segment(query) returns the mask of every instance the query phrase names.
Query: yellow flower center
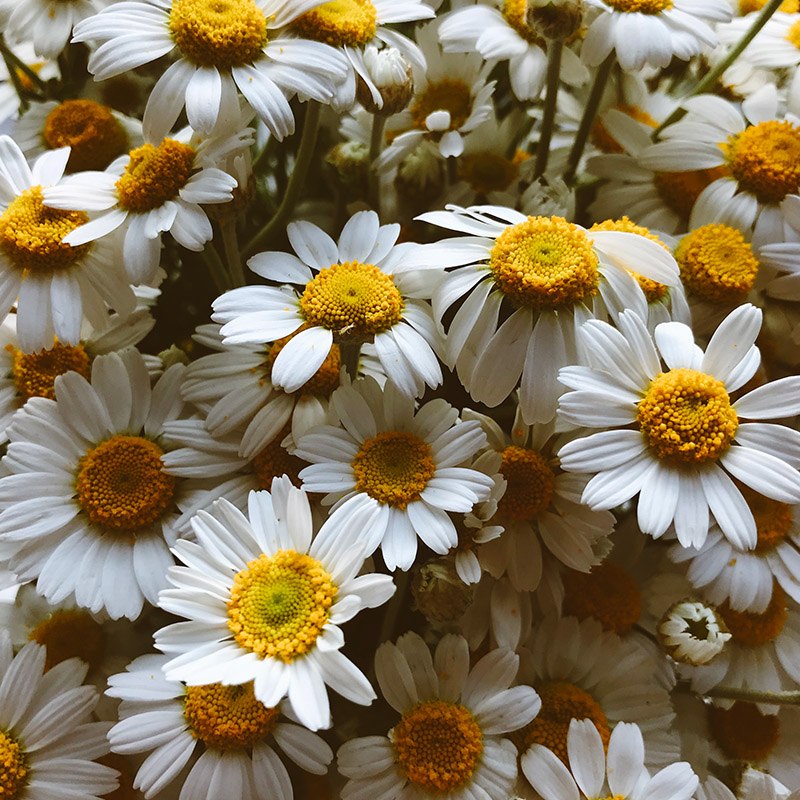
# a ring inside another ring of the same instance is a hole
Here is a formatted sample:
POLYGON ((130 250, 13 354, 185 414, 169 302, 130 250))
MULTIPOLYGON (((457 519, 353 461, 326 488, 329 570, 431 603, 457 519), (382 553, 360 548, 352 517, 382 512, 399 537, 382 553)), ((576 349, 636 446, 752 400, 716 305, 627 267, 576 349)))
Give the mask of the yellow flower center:
POLYGON ((240 646, 262 658, 278 658, 288 663, 310 651, 328 620, 330 608, 338 591, 329 574, 320 562, 310 556, 290 550, 282 550, 271 556, 264 554, 253 560, 235 576, 228 607, 228 626, 240 646))
MULTIPOLYGON (((768 0, 739 0, 739 4, 740 14, 744 16, 755 11, 761 10, 766 4, 768 0)), ((779 7, 780 12, 791 14, 800 12, 800 2, 797 0, 784 0, 779 7)))
POLYGON ((538 45, 544 48, 546 44, 545 40, 530 23, 529 9, 527 0, 504 0, 501 9, 502 14, 509 26, 517 32, 519 36, 529 43, 538 45))
POLYGON ((641 617, 641 594, 636 582, 630 574, 620 566, 610 561, 606 561, 601 564, 594 566, 589 573, 583 573, 568 569, 563 576, 565 593, 563 611, 565 615, 576 617, 581 620, 592 617, 598 620, 605 630, 614 632, 620 635, 629 632, 641 617))
POLYGON ((108 107, 87 99, 65 100, 53 109, 46 117, 42 134, 44 140, 48 148, 53 149, 68 146, 72 148, 70 154, 67 169, 72 172, 91 170, 103 170, 117 157, 127 150, 128 144, 127 136, 123 127, 108 107))
POLYGON ((679 172, 660 172, 654 174, 654 185, 661 199, 667 207, 679 216, 682 220, 687 221, 697 199, 704 189, 716 180, 730 174, 728 167, 723 165, 707 169, 679 172))
POLYGON ((394 747, 399 768, 409 781, 424 791, 436 794, 450 792, 465 786, 473 776, 483 751, 483 736, 480 726, 467 708, 457 704, 436 700, 416 705, 405 713, 390 735, 394 747))
POLYGON ((138 436, 117 435, 89 450, 79 463, 76 485, 77 501, 92 523, 108 529, 131 532, 153 524, 172 506, 176 479, 162 471, 162 449, 152 441, 138 436))
POLYGON ((56 272, 71 267, 89 251, 90 244, 73 247, 63 242, 64 237, 76 228, 89 221, 88 215, 81 211, 62 210, 49 208, 43 205, 43 193, 40 185, 25 190, 13 200, 0 217, 0 250, 16 269, 41 274, 56 272))
POLYGON ((760 762, 767 758, 777 744, 780 738, 780 722, 777 715, 762 714, 754 703, 736 702, 729 710, 712 705, 708 706, 709 727, 718 745, 729 758, 749 762, 760 762))
POLYGON ((519 751, 523 752, 534 743, 547 747, 566 764, 568 764, 567 741, 569 726, 572 719, 589 719, 595 725, 606 748, 610 737, 610 730, 607 718, 602 708, 592 696, 577 686, 567 682, 555 681, 536 687, 542 703, 540 712, 534 720, 512 737, 517 744, 519 751))
POLYGON ((732 640, 738 644, 748 647, 759 647, 775 640, 783 630, 788 616, 786 597, 779 585, 774 584, 772 598, 766 610, 760 614, 748 612, 735 611, 725 602, 718 607, 719 613, 732 635, 732 640))
POLYGON ((499 235, 491 252, 489 265, 497 287, 516 304, 536 309, 556 309, 581 303, 596 293, 599 279, 598 259, 584 230, 560 217, 530 217, 524 222, 508 227, 499 235))
POLYGON ((374 38, 377 28, 377 10, 371 0, 331 0, 300 16, 294 23, 294 27, 300 36, 314 40, 324 42, 335 47, 362 47, 374 38))
POLYGON ((251 467, 260 488, 270 491, 273 478, 287 475, 295 486, 300 486, 298 475, 299 471, 305 466, 305 462, 289 453, 280 443, 288 432, 284 430, 269 444, 254 457, 251 462, 251 467))
POLYGON ((164 139, 159 145, 145 144, 131 151, 129 162, 116 184, 117 193, 119 204, 124 210, 135 213, 147 212, 178 196, 179 190, 185 186, 192 174, 194 167, 195 149, 172 139, 164 139))
POLYGON ((555 473, 545 458, 540 452, 511 444, 503 450, 500 471, 507 482, 507 488, 498 504, 497 516, 508 521, 531 521, 548 508, 551 502, 555 487, 555 473))
MULTIPOLYGON (((592 141, 599 150, 606 153, 623 153, 624 149, 613 137, 608 130, 601 117, 598 116, 592 126, 591 135, 592 141)), ((612 107, 649 127, 656 129, 659 123, 645 110, 636 105, 626 104, 619 104, 612 107)))
POLYGON ((91 360, 82 345, 66 345, 56 342, 53 347, 32 353, 26 353, 8 344, 5 349, 13 355, 12 374, 18 395, 25 400, 35 397, 55 398, 54 385, 56 377, 74 370, 88 380, 90 374, 91 360))
POLYGON ((786 40, 790 42, 794 46, 800 50, 800 20, 791 25, 786 35, 786 40))
POLYGON ((486 151, 462 156, 459 160, 458 167, 459 177, 467 182, 474 191, 482 195, 487 195, 492 192, 505 190, 519 177, 519 165, 529 157, 522 151, 518 151, 514 159, 510 160, 496 153, 486 151))
POLYGON ((792 506, 759 494, 745 486, 738 486, 745 498, 756 522, 758 540, 754 553, 761 554, 769 552, 781 543, 790 533, 794 525, 794 516, 792 506))
POLYGON ((18 800, 22 795, 26 785, 29 771, 26 755, 18 742, 10 735, 0 730, 0 797, 4 800, 18 800))
POLYGON ((259 58, 267 41, 267 19, 254 0, 173 0, 169 18, 169 29, 173 39, 184 57, 197 66, 226 69, 251 63, 259 58))
MULTIPOLYGON (((306 395, 315 395, 327 397, 340 385, 341 356, 339 346, 334 344, 319 369, 296 393, 306 395)), ((266 366, 269 374, 271 374, 271 367, 278 355, 290 340, 310 326, 305 323, 300 329, 288 336, 278 340, 270 347, 267 357, 266 366)))
POLYGON ((373 265, 353 261, 331 266, 322 270, 307 284, 299 302, 301 313, 309 326, 319 326, 332 330, 340 340, 363 340, 389 329, 400 321, 404 305, 402 297, 391 277, 373 265))
POLYGON ((607 4, 617 11, 625 13, 659 14, 664 11, 669 10, 674 6, 672 0, 606 0, 607 4))
POLYGON ((759 265, 750 245, 739 230, 723 224, 708 224, 694 230, 681 240, 674 254, 680 268, 681 278, 686 288, 701 298, 715 303, 737 304, 743 301, 754 285, 757 276, 759 265))
POLYGON ((78 609, 60 609, 53 612, 35 627, 29 634, 29 639, 46 647, 45 671, 67 659, 77 657, 84 661, 94 669, 100 665, 104 652, 104 638, 102 626, 86 611, 78 609))
MULTIPOLYGON (((424 90, 418 95, 410 108, 414 126, 420 129, 426 130, 425 123, 428 115, 436 111, 446 111, 450 113, 450 124, 448 130, 458 130, 468 120, 472 107, 473 98, 471 88, 463 80, 446 78, 440 81, 428 84, 424 90)), ((440 138, 443 132, 436 131, 436 135, 440 138)))
POLYGON ((638 407, 637 420, 648 444, 659 458, 678 463, 703 463, 716 459, 729 448, 738 426, 738 418, 723 383, 712 376, 691 369, 679 368, 661 374, 652 381, 638 407))
POLYGON ((731 137, 726 144, 726 152, 731 172, 742 188, 753 194, 763 203, 778 203, 787 195, 797 193, 800 188, 800 127, 787 121, 771 120, 748 127, 742 132, 731 137))
POLYGON ((272 732, 279 716, 279 708, 268 708, 255 698, 252 682, 246 684, 226 686, 218 684, 185 687, 184 714, 193 737, 202 741, 207 747, 225 751, 247 749, 262 741, 272 732))

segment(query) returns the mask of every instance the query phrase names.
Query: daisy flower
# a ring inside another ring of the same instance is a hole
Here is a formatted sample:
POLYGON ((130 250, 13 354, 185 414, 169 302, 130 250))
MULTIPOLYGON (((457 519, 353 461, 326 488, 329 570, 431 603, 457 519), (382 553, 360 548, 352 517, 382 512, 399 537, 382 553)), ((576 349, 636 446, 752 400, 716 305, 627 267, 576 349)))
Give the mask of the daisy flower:
POLYGON ((323 102, 332 99, 334 86, 346 77, 345 60, 330 46, 289 35, 285 27, 316 5, 316 0, 227 0, 221 4, 215 0, 137 0, 121 7, 114 3, 76 26, 73 41, 100 43, 90 56, 88 67, 98 81, 108 79, 172 53, 178 59, 164 71, 149 96, 143 122, 146 136, 159 138, 172 128, 184 106, 191 128, 208 135, 219 122, 227 122, 231 113, 239 114, 235 101, 238 89, 274 137, 280 140, 294 131, 295 119, 287 97, 297 94, 323 102))
MULTIPOLYGON (((742 57, 753 66, 771 69, 792 69, 800 65, 800 13, 784 13, 780 11, 771 17, 748 45, 742 57)), ((752 18, 740 17, 728 24, 719 27, 718 32, 722 42, 731 46, 738 42, 752 24, 752 18)))
POLYGON ((719 43, 713 24, 730 21, 732 14, 728 0, 587 0, 587 6, 596 11, 586 33, 581 52, 583 60, 591 67, 599 66, 614 50, 619 65, 626 71, 639 71, 646 65, 665 68, 674 57, 686 61, 719 43))
POLYGON ((454 800, 510 796, 517 776, 517 756, 514 744, 504 735, 527 724, 536 716, 540 705, 536 692, 528 686, 510 686, 518 667, 518 655, 502 648, 488 653, 470 669, 469 651, 463 637, 450 634, 442 638, 432 656, 421 636, 411 632, 399 637, 397 644, 383 643, 374 655, 377 679, 387 703, 402 716, 386 736, 373 736, 353 739, 338 749, 338 770, 349 779, 342 791, 343 800, 370 796, 384 798, 420 798, 445 796, 454 800))
MULTIPOLYGON (((0 59, 0 124, 8 123, 11 119, 16 119, 20 111, 20 100, 14 83, 11 79, 5 60, 0 59)), ((30 42, 27 41, 13 47, 14 54, 29 67, 44 81, 60 77, 60 72, 57 62, 41 59, 37 57, 30 42)), ((17 72, 17 77, 25 88, 33 88, 28 77, 17 72)), ((2 9, 0 9, 0 19, 5 20, 2 9)))
POLYGON ((32 398, 19 413, 8 431, 11 442, 2 462, 8 474, 0 479, 0 552, 22 581, 37 579, 37 590, 53 604, 74 595, 77 605, 96 613, 104 609, 112 619, 138 617, 146 600, 155 605, 159 590, 166 585, 166 569, 173 563, 168 549, 177 536, 174 529, 180 486, 174 477, 163 473, 163 426, 166 421, 178 417, 183 407, 178 391, 183 365, 169 367, 152 389, 144 358, 134 349, 97 357, 91 367, 91 382, 77 372, 64 373, 55 380, 55 400, 32 398))
POLYGON ((65 241, 67 236, 90 219, 84 212, 71 207, 58 210, 43 205, 44 192, 56 186, 62 179, 69 155, 69 147, 43 153, 30 168, 18 145, 7 136, 0 136, 0 318, 4 318, 16 301, 17 307, 17 332, 21 348, 28 352, 51 346, 56 335, 64 343, 78 344, 84 314, 97 329, 103 326, 110 307, 125 317, 133 311, 136 301, 125 274, 107 247, 88 244, 81 247, 73 247, 65 241))
POLYGON ((311 512, 307 495, 284 477, 273 481, 272 492, 252 492, 248 500, 248 518, 222 498, 209 513, 201 511, 191 520, 197 542, 179 541, 172 551, 185 566, 171 568, 168 577, 174 588, 162 591, 159 603, 164 610, 187 619, 155 632, 156 647, 173 657, 164 665, 165 678, 196 686, 212 683, 234 686, 254 682, 254 698, 272 709, 286 695, 300 723, 313 730, 330 726, 330 710, 326 684, 350 701, 367 706, 376 697, 365 675, 340 651, 345 639, 339 625, 353 618, 360 610, 381 605, 395 592, 391 577, 375 574, 359 575, 365 556, 358 540, 362 526, 368 527, 375 516, 371 508, 349 518, 347 525, 339 527, 340 538, 332 545, 325 535, 326 526, 340 523, 333 514, 312 541, 311 512))
POLYGON ((191 686, 165 678, 162 669, 168 659, 161 655, 144 655, 129 664, 125 672, 109 677, 108 695, 122 700, 119 711, 120 721, 107 733, 112 751, 123 754, 147 754, 136 775, 132 788, 142 791, 146 800, 156 796, 176 782, 186 767, 189 771, 182 780, 181 797, 214 800, 222 794, 238 800, 256 800, 265 796, 275 800, 293 800, 292 781, 274 745, 300 768, 316 774, 324 774, 333 758, 333 751, 319 736, 295 723, 285 703, 269 708, 255 698, 252 682, 239 685, 214 684, 191 686))
POLYGON ((791 376, 760 387, 732 402, 730 395, 750 381, 760 364, 760 353, 754 343, 761 326, 761 311, 747 303, 731 313, 712 336, 704 353, 695 343, 690 327, 677 322, 659 324, 652 338, 638 315, 625 311, 619 318, 620 331, 600 321, 589 321, 581 330, 581 340, 592 366, 570 366, 561 371, 560 380, 573 391, 561 397, 559 413, 567 423, 592 428, 612 428, 570 441, 558 453, 563 470, 594 474, 581 497, 593 509, 611 509, 639 494, 638 523, 642 531, 658 538, 673 524, 681 545, 700 547, 707 537, 710 511, 726 538, 740 549, 756 547, 757 533, 753 515, 731 476, 758 492, 781 502, 800 503, 800 474, 797 469, 797 452, 800 434, 786 427, 759 421, 791 416, 800 412, 799 379, 791 376))
MULTIPOLYGON (((433 311, 438 321, 461 296, 465 299, 451 321, 446 344, 446 363, 455 364, 460 379, 475 400, 494 408, 507 398, 521 381, 519 402, 523 420, 528 424, 551 421, 556 411, 557 399, 562 391, 557 382, 558 369, 577 360, 575 328, 592 315, 596 297, 608 298, 608 305, 636 306, 641 292, 630 272, 672 287, 679 283, 675 260, 662 246, 644 236, 620 231, 588 230, 561 217, 527 216, 511 209, 492 205, 425 213, 417 219, 468 235, 423 246, 417 253, 418 262, 453 268, 433 293, 433 311), (502 324, 497 321, 502 306, 513 311, 502 324)), ((597 313, 605 315, 605 307, 598 307, 597 313)))
POLYGON ((271 383, 289 394, 298 391, 320 369, 335 344, 372 342, 389 380, 409 397, 421 395, 425 386, 436 387, 442 380, 441 369, 433 348, 438 346, 438 332, 432 320, 429 306, 416 297, 430 295, 427 278, 407 274, 420 266, 408 267, 419 246, 412 243, 395 244, 400 233, 399 224, 380 225, 375 211, 356 212, 342 230, 338 244, 311 222, 291 222, 286 233, 297 256, 279 252, 260 253, 247 262, 253 272, 267 279, 304 285, 300 295, 291 287, 248 286, 228 292, 213 303, 215 321, 225 323, 221 330, 224 344, 266 343, 297 333, 277 354, 271 369, 271 383))
POLYGON ((659 643, 670 657, 679 663, 697 666, 707 664, 720 655, 731 636, 716 609, 697 600, 685 599, 670 606, 656 626, 659 643))
POLYGON ((339 525, 328 524, 326 532, 339 547, 338 537, 348 528, 350 517, 373 509, 375 514, 371 527, 361 535, 367 556, 380 547, 388 570, 408 570, 417 554, 417 536, 436 553, 445 554, 459 543, 456 527, 447 512, 469 512, 475 503, 488 499, 494 483, 492 477, 469 466, 472 458, 487 440, 477 421, 459 422, 457 411, 440 398, 424 404, 416 412, 414 399, 401 393, 389 382, 382 391, 375 380, 367 377, 336 390, 331 397, 331 410, 340 424, 320 426, 299 437, 294 454, 312 463, 299 473, 305 490, 327 494, 322 503, 334 503, 340 518, 339 525))
POLYGON ((636 724, 619 723, 605 743, 591 721, 574 719, 569 723, 568 740, 569 768, 548 748, 537 744, 528 749, 521 759, 522 772, 543 800, 570 800, 612 797, 616 800, 691 800, 698 785, 698 779, 688 762, 677 762, 665 767, 651 777, 645 767, 645 746, 641 731, 636 724))
POLYGON ((16 0, 11 6, 11 12, 4 24, 4 32, 10 39, 32 43, 36 55, 49 59, 56 59, 68 43, 74 27, 82 20, 96 13, 100 4, 95 0, 60 0, 56 3, 45 0, 16 0))

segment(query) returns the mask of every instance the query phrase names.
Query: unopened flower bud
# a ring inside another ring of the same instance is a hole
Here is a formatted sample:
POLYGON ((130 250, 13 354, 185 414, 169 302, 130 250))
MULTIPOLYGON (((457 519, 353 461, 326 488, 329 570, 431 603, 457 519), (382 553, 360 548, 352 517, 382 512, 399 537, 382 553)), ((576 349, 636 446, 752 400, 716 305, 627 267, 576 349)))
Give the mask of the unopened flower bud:
POLYGON ((158 356, 162 363, 165 370, 176 364, 188 365, 190 360, 186 352, 174 344, 168 348, 160 352, 158 356))
POLYGON ((411 587, 416 607, 426 618, 429 622, 452 622, 458 619, 464 614, 472 599, 473 589, 462 581, 457 574, 452 558, 441 558, 420 566, 414 576, 411 587))
POLYGON ((401 53, 395 48, 390 47, 379 49, 374 46, 368 46, 364 52, 364 62, 368 75, 381 96, 381 102, 377 101, 366 82, 361 77, 357 81, 357 98, 368 112, 388 116, 401 112, 408 104, 414 92, 414 81, 410 65, 401 53))
POLYGON ((539 32, 548 39, 564 41, 575 35, 580 29, 583 17, 583 5, 582 0, 528 0, 527 23, 530 28, 539 32))
POLYGON ((424 141, 400 163, 395 180, 395 187, 401 199, 408 204, 412 212, 418 213, 431 205, 441 194, 445 186, 445 173, 444 162, 438 152, 438 148, 429 141, 424 141))
POLYGON ((658 636, 665 651, 676 661, 694 666, 708 664, 720 653, 731 636, 724 622, 713 607, 692 599, 686 599, 672 605, 663 616, 657 627, 658 636))
POLYGON ((367 145, 356 141, 347 141, 336 145, 325 155, 325 160, 335 171, 338 178, 342 185, 366 192, 369 172, 369 149, 367 145))

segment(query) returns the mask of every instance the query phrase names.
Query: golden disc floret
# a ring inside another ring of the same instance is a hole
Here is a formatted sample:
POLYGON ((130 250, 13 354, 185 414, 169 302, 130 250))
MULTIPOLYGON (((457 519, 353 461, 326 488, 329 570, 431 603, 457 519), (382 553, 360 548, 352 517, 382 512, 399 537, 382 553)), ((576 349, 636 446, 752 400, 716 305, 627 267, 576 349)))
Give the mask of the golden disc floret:
POLYGON ((92 523, 108 529, 131 532, 155 524, 173 504, 176 481, 174 477, 163 472, 162 458, 164 451, 155 443, 146 438, 121 434, 112 437, 89 450, 79 463, 76 484, 77 501, 92 523))
MULTIPOLYGON (((426 130, 426 118, 435 111, 447 111, 450 115, 450 124, 448 130, 459 130, 469 118, 472 109, 473 99, 472 91, 469 85, 462 80, 453 78, 447 78, 430 83, 419 93, 410 107, 410 111, 414 126, 419 129, 426 130)), ((436 136, 440 138, 444 131, 436 131, 436 136)))
POLYGON ((392 431, 380 433, 364 441, 354 459, 352 465, 356 480, 356 490, 367 494, 381 503, 404 510, 409 503, 417 500, 435 473, 436 469, 430 445, 418 436, 407 432, 392 431))
MULTIPOLYGON (((313 395, 327 397, 340 385, 341 355, 339 345, 334 343, 322 364, 314 375, 295 392, 304 395, 313 395)), ((309 328, 309 324, 304 324, 298 330, 286 337, 281 338, 270 346, 265 365, 270 376, 272 365, 279 354, 287 343, 301 332, 309 328)))
POLYGON ((782 632, 788 618, 788 613, 786 595, 779 585, 774 583, 772 597, 766 610, 761 613, 755 613, 743 611, 737 611, 731 608, 727 602, 722 603, 717 610, 724 621, 732 636, 732 640, 739 645, 747 647, 759 647, 774 641, 782 632))
POLYGON ((191 177, 194 167, 195 150, 190 146, 172 139, 166 138, 157 146, 147 143, 131 151, 129 163, 116 183, 117 196, 119 204, 124 210, 135 213, 143 213, 159 207, 169 200, 175 199, 191 177))
POLYGON ((273 478, 287 475, 295 486, 300 487, 299 472, 306 464, 299 458, 291 454, 280 444, 289 431, 285 429, 274 438, 274 440, 253 457, 251 464, 252 470, 260 489, 270 490, 273 478))
POLYGON ((755 704, 744 702, 736 702, 731 708, 726 709, 713 705, 708 706, 708 717, 711 734, 727 757, 738 760, 757 763, 766 759, 776 746, 780 738, 780 721, 777 715, 762 714, 755 704))
POLYGON ((549 507, 555 490, 555 473, 545 457, 538 451, 511 444, 502 451, 500 471, 507 483, 507 487, 498 504, 497 514, 500 519, 511 522, 520 521, 531 521, 549 507))
POLYGON ((377 10, 372 0, 332 0, 318 6, 302 15, 293 23, 293 27, 300 36, 325 43, 335 47, 362 47, 373 39, 377 30, 377 10))
POLYGON ((35 397, 55 398, 54 384, 57 377, 70 371, 75 371, 88 380, 91 367, 91 360, 83 345, 68 345, 56 342, 53 347, 32 353, 26 353, 10 344, 5 349, 12 354, 12 375, 18 395, 25 400, 35 397))
POLYGON ((672 9, 673 5, 673 0, 605 0, 615 11, 627 13, 657 14, 672 9))
POLYGON ((800 49, 800 20, 791 25, 786 35, 785 39, 796 48, 800 49))
POLYGON ((730 170, 725 164, 713 168, 676 172, 658 172, 654 174, 654 185, 659 196, 666 206, 683 220, 687 222, 697 199, 704 189, 716 180, 730 175, 730 170))
POLYGON ((596 293, 599 280, 598 259, 585 230, 561 217, 531 217, 520 223, 508 227, 498 237, 491 251, 489 266, 498 288, 515 304, 536 309, 558 309, 584 302, 596 293))
POLYGON ((35 186, 25 190, 13 200, 0 216, 0 250, 16 269, 42 275, 68 269, 81 260, 90 249, 91 243, 74 247, 63 242, 64 237, 78 227, 90 221, 88 215, 81 211, 72 211, 49 208, 43 204, 42 186, 35 186))
MULTIPOLYGON (((742 17, 753 12, 761 10, 766 4, 768 0, 739 0, 739 12, 742 17)), ((800 11, 800 0, 783 0, 778 9, 780 11, 787 14, 794 14, 800 11)))
POLYGON ((169 18, 169 31, 182 55, 196 66, 224 69, 250 64, 259 58, 267 42, 267 18, 254 0, 173 0, 169 18))
POLYGON ((278 658, 288 663, 312 650, 328 619, 330 610, 338 590, 331 577, 320 562, 308 555, 289 550, 282 550, 271 556, 264 554, 251 561, 235 577, 228 606, 228 626, 240 646, 262 658, 278 658))
POLYGON ((637 584, 632 575, 620 565, 610 561, 606 561, 598 565, 593 566, 590 572, 585 573, 574 570, 566 570, 563 576, 564 590, 563 613, 568 616, 573 616, 581 620, 591 617, 599 621, 604 629, 622 635, 630 631, 640 618, 642 605, 641 593, 637 584))
POLYGON ((27 757, 22 747, 17 740, 8 733, 0 731, 0 799, 5 800, 18 800, 22 797, 29 778, 29 770, 27 757))
POLYGON ((648 444, 658 458, 675 463, 704 463, 718 458, 729 448, 738 427, 738 418, 723 383, 712 376, 692 369, 678 368, 661 374, 652 380, 643 398, 638 405, 637 420, 648 444))
POLYGON ((100 666, 104 653, 104 636, 102 626, 84 609, 56 609, 29 632, 29 639, 46 647, 45 671, 67 659, 77 657, 84 661, 93 669, 100 666))
POLYGON ((250 749, 271 734, 279 717, 279 709, 267 707, 255 698, 253 682, 244 684, 226 686, 218 683, 198 686, 187 686, 184 701, 184 714, 192 736, 202 741, 207 747, 224 751, 250 749))
POLYGON ((399 769, 412 784, 426 792, 442 794, 457 790, 467 785, 473 776, 483 752, 483 736, 480 726, 470 711, 462 705, 438 700, 417 704, 404 714, 390 734, 399 769))

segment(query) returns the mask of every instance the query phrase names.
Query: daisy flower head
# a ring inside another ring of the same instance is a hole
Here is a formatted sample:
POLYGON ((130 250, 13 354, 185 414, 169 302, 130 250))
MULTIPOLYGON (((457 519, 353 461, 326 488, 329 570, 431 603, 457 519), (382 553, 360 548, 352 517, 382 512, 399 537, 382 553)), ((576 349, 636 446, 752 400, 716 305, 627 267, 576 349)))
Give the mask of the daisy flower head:
POLYGON ((524 423, 548 422, 554 417, 561 390, 557 378, 559 368, 577 361, 576 328, 585 320, 617 305, 637 307, 645 299, 631 272, 671 288, 679 283, 677 265, 671 255, 659 244, 644 236, 617 230, 588 230, 561 217, 527 216, 512 209, 495 206, 457 207, 448 205, 448 210, 425 213, 417 218, 443 228, 468 234, 421 247, 417 261, 455 269, 447 273, 431 297, 435 319, 439 320, 460 297, 465 299, 451 321, 445 347, 447 363, 456 366, 459 377, 473 399, 494 408, 519 387, 519 402, 524 423), (512 313, 499 324, 500 310, 512 313))
POLYGON ((173 567, 167 575, 174 588, 163 590, 159 602, 162 609, 187 619, 162 629, 155 634, 156 647, 173 657, 164 666, 165 677, 194 686, 216 683, 233 686, 253 682, 254 698, 271 709, 286 695, 299 722, 314 731, 331 725, 327 685, 352 702, 368 706, 375 696, 367 678, 341 651, 345 639, 339 626, 363 609, 381 605, 395 592, 391 577, 375 574, 359 575, 365 556, 358 539, 362 526, 368 527, 375 516, 371 508, 350 517, 333 544, 325 534, 327 525, 338 525, 341 515, 332 515, 312 540, 311 511, 307 495, 285 477, 273 480, 272 491, 250 493, 247 517, 222 498, 209 513, 201 511, 191 520, 197 542, 180 540, 172 551, 185 566, 173 567))
POLYGON ((276 800, 293 800, 292 782, 278 750, 303 770, 324 775, 334 754, 322 738, 296 723, 286 702, 269 708, 255 698, 252 682, 236 685, 213 684, 188 686, 164 676, 163 668, 168 658, 162 655, 144 655, 129 664, 125 672, 109 677, 108 695, 122 700, 119 712, 120 719, 108 733, 111 750, 125 755, 147 754, 137 773, 133 787, 142 791, 146 800, 158 796, 179 779, 184 768, 189 768, 182 781, 181 794, 203 800, 214 800, 222 795, 250 800, 266 797, 276 800), (142 737, 143 726, 147 726, 148 736, 142 737))
POLYGON ((371 342, 389 380, 410 397, 422 395, 425 386, 438 387, 443 377, 435 352, 439 334, 431 316, 429 305, 416 298, 429 295, 436 281, 420 275, 414 257, 420 246, 412 243, 396 244, 400 231, 399 224, 380 225, 375 211, 358 211, 344 226, 337 243, 311 222, 291 222, 286 231, 296 255, 272 251, 254 256, 248 263, 252 271, 266 279, 303 285, 300 293, 291 287, 248 286, 230 291, 213 302, 213 320, 222 324, 223 344, 267 343, 298 333, 277 354, 271 368, 271 384, 288 393, 296 392, 314 376, 328 357, 335 344, 371 342))
POLYGON ((20 347, 27 352, 50 347, 56 337, 64 343, 78 344, 84 315, 98 328, 102 328, 111 307, 124 317, 134 310, 136 299, 124 273, 106 246, 89 244, 76 248, 66 241, 68 235, 89 220, 88 215, 76 208, 53 209, 43 205, 44 192, 61 183, 69 156, 69 148, 61 148, 42 154, 30 168, 17 144, 7 136, 0 136, 0 317, 4 318, 16 301, 17 332, 20 347))
MULTIPOLYGON (((17 119, 20 111, 20 99, 4 59, 0 59, 0 124, 17 119)), ((34 51, 32 43, 25 41, 14 45, 14 53, 25 65, 29 67, 44 81, 61 76, 57 62, 39 58, 34 51)), ((4 19, 2 6, 0 7, 0 19, 4 19)), ((23 86, 29 79, 25 76, 23 86)), ((16 77, 23 80, 17 71, 16 77)))
POLYGON ((413 398, 402 394, 389 381, 382 390, 372 378, 364 378, 333 392, 330 409, 340 424, 319 426, 299 438, 294 454, 312 464, 299 473, 306 491, 327 493, 323 503, 334 504, 341 521, 327 526, 326 534, 336 546, 351 517, 372 509, 375 514, 371 527, 364 531, 364 547, 368 556, 380 546, 387 568, 408 570, 416 557, 419 538, 435 552, 443 555, 458 544, 458 532, 448 512, 467 513, 477 503, 488 499, 494 483, 492 477, 472 467, 471 460, 487 440, 477 421, 458 421, 458 412, 442 399, 430 401, 416 410, 413 398))
POLYGON ((464 800, 476 797, 510 797, 517 775, 517 752, 506 734, 531 722, 541 706, 536 692, 528 686, 512 686, 520 658, 508 649, 495 649, 470 668, 469 650, 463 637, 449 634, 441 639, 433 655, 419 634, 408 632, 394 643, 382 643, 375 655, 376 676, 383 694, 390 706, 402 716, 386 736, 359 737, 344 744, 337 753, 338 770, 349 779, 341 794, 343 798, 374 796, 400 798, 443 797, 464 800))
POLYGON ((13 3, 8 19, 4 21, 4 34, 13 41, 31 42, 36 55, 49 59, 56 59, 68 43, 74 28, 80 21, 96 13, 101 4, 98 0, 60 0, 56 3, 45 0, 21 0, 13 3))
POLYGON ((669 656, 677 662, 697 666, 709 663, 721 653, 732 636, 716 609, 696 599, 684 599, 669 607, 657 625, 657 633, 659 642, 669 656))
POLYGON ((761 326, 761 311, 747 303, 729 314, 711 338, 705 352, 695 344, 691 328, 677 321, 658 325, 652 338, 636 313, 625 312, 618 317, 619 330, 596 320, 587 322, 579 333, 591 365, 562 368, 559 379, 573 391, 561 397, 559 412, 564 420, 578 426, 610 429, 575 439, 558 452, 564 470, 593 474, 581 497, 592 509, 611 509, 639 494, 637 521, 642 531, 658 539, 673 525, 682 546, 701 547, 708 535, 710 511, 724 536, 741 550, 757 546, 756 522, 734 478, 757 492, 784 503, 800 503, 800 476, 797 457, 800 434, 788 427, 760 421, 796 415, 800 409, 797 377, 788 377, 754 389, 733 402, 730 397, 753 377, 760 364, 760 353, 754 343, 761 326))
POLYGON ((191 128, 204 134, 211 134, 218 122, 229 123, 231 113, 238 116, 237 91, 241 93, 274 137, 280 140, 294 131, 295 119, 287 98, 296 94, 327 103, 333 96, 334 86, 346 76, 345 59, 330 46, 289 35, 285 28, 315 4, 315 0, 225 0, 224 4, 213 0, 134 0, 133 6, 112 4, 76 26, 73 41, 95 43, 88 67, 97 80, 105 80, 170 54, 178 56, 156 83, 148 99, 143 122, 147 137, 163 136, 174 125, 184 105, 191 128))
POLYGON ((144 358, 134 349, 97 357, 91 367, 91 381, 75 370, 59 376, 55 381, 54 400, 34 397, 18 413, 8 432, 10 443, 2 462, 7 474, 0 481, 0 552, 22 581, 37 579, 37 591, 54 604, 73 596, 77 605, 96 613, 104 610, 111 618, 138 618, 145 602, 156 604, 159 590, 166 585, 166 570, 173 562, 168 549, 176 537, 177 502, 181 488, 175 478, 163 472, 163 428, 166 421, 178 417, 183 407, 178 391, 183 365, 175 365, 166 370, 152 389, 144 358))

